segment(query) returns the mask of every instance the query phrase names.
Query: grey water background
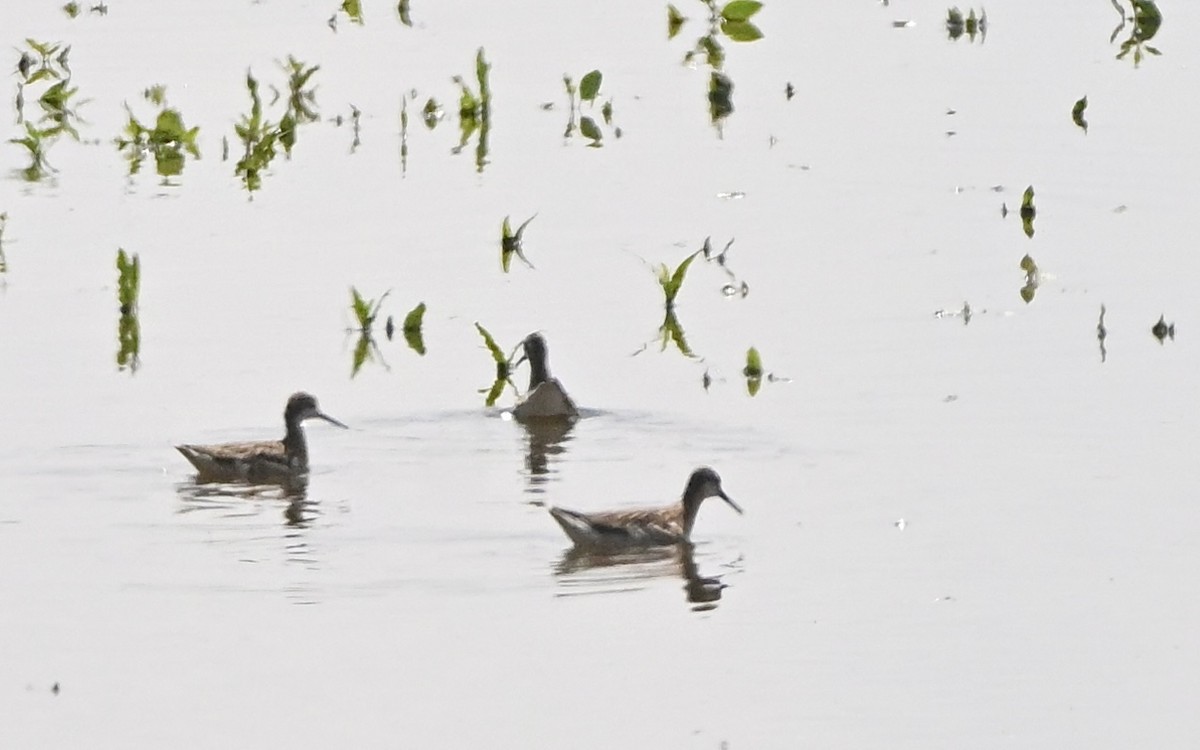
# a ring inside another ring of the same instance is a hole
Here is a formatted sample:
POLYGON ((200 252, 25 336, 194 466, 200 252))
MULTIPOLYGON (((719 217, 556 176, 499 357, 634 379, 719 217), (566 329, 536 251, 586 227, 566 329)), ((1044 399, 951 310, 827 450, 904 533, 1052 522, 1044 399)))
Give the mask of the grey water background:
POLYGON ((273 746, 1058 747, 1190 746, 1200 737, 1196 469, 1197 178, 1197 7, 1165 2, 1153 57, 1116 59, 1126 28, 1109 2, 1049 4, 1020 0, 989 8, 986 38, 948 40, 943 5, 916 2, 768 3, 754 19, 765 38, 745 45, 723 40, 735 111, 714 126, 707 101, 710 68, 682 60, 707 28, 704 3, 675 3, 690 20, 668 41, 665 7, 638 3, 417 3, 407 28, 389 3, 365 3, 362 27, 327 3, 121 3, 71 19, 54 3, 0 6, 0 22, 14 65, 26 38, 70 44, 82 142, 60 139, 48 154, 54 173, 29 184, 20 146, 0 147, 0 211, 7 212, 0 303, 0 712, 11 747, 273 746), (545 504, 594 509, 672 501, 695 465, 714 465, 746 516, 713 502, 701 511, 692 571, 725 587, 692 602, 686 561, 651 556, 608 566, 574 564, 545 504), (309 425, 314 471, 300 504, 277 492, 198 487, 173 444, 276 437, 287 394, 309 389, 351 432, 309 425), (482 405, 494 369, 472 322, 480 321, 507 347, 537 328, 549 339, 552 368, 591 415, 562 436, 534 436, 482 405), (280 88, 286 56, 322 66, 313 79, 321 121, 303 126, 290 159, 278 156, 251 199, 235 172, 237 119, 249 110, 245 73, 280 88), (155 112, 140 93, 156 83, 199 134, 201 156, 166 186, 148 161, 136 176, 114 144, 132 109, 146 122, 155 112), (376 298, 397 318, 424 300, 426 356, 376 334, 380 356, 351 379, 350 285, 376 298), (482 171, 449 117, 430 132, 416 116, 429 95, 451 110, 481 46, 493 67, 490 148, 482 171), (726 297, 721 267, 696 261, 675 311, 696 360, 657 342, 664 311, 652 265, 675 265, 710 237, 749 294, 726 297), (599 68, 615 115, 599 149, 572 134, 562 79, 599 68), (116 248, 141 257, 140 367, 117 368, 116 248), (536 215, 523 240, 534 269, 499 270, 499 225, 536 215), (741 371, 750 345, 779 378, 750 398, 741 371), (1036 234, 1027 239, 1015 212, 1027 184, 1036 187, 1036 234), (1022 299, 1024 255, 1040 269, 1032 302, 1022 299), (400 99, 412 93, 406 160, 401 161, 400 99), (1069 117, 1074 101, 1088 95, 1086 134, 1069 117), (1160 343, 1149 330, 1162 314, 1179 334, 1160 343), (353 147, 352 106, 361 111, 359 146, 353 147))

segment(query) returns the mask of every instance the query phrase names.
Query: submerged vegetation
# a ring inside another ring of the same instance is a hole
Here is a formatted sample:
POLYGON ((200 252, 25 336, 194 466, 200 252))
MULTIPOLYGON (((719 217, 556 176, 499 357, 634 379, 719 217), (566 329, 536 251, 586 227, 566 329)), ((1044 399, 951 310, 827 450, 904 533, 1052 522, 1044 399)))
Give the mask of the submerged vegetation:
MULTIPOLYGON (((708 110, 711 123, 720 130, 720 123, 734 111, 732 96, 734 85, 732 79, 724 73, 725 51, 720 42, 722 38, 741 43, 753 42, 763 38, 763 33, 751 20, 762 8, 764 4, 755 0, 733 0, 723 5, 713 0, 700 0, 708 9, 707 28, 683 57, 683 64, 691 66, 702 60, 710 69, 707 91, 708 110)), ((668 6, 668 40, 676 36, 687 19, 673 6, 668 6)))
POLYGON ((427 305, 422 301, 406 315, 402 327, 402 332, 408 346, 419 355, 424 356, 426 350, 423 338, 423 320, 427 305))
POLYGON ((69 57, 71 49, 69 45, 26 39, 26 47, 22 50, 17 65, 18 82, 15 103, 18 124, 24 124, 24 136, 9 138, 9 143, 21 146, 25 149, 29 164, 19 172, 24 180, 37 183, 54 171, 47 158, 47 151, 59 137, 65 134, 76 141, 81 140, 77 125, 83 121, 76 112, 78 87, 72 87, 69 57), (26 91, 32 87, 41 113, 33 120, 25 112, 26 91))
POLYGON ((355 287, 351 287, 351 309, 358 325, 356 330, 358 334, 352 358, 352 366, 351 377, 356 376, 365 362, 369 360, 374 362, 376 357, 387 367, 374 340, 372 329, 384 301, 391 292, 386 290, 378 299, 368 299, 362 296, 355 287))
POLYGON ((1163 18, 1154 0, 1127 0, 1131 12, 1127 16, 1123 3, 1118 0, 1109 0, 1121 16, 1120 22, 1110 36, 1110 43, 1114 41, 1128 25, 1132 24, 1129 36, 1121 43, 1119 53, 1115 56, 1119 60, 1130 56, 1136 68, 1147 54, 1157 56, 1162 55, 1161 50, 1147 43, 1159 32, 1163 18))
POLYGON ((1084 116, 1088 103, 1086 94, 1081 99, 1077 100, 1073 106, 1071 115, 1073 123, 1081 128, 1086 134, 1088 129, 1088 124, 1084 116))
POLYGON ((277 153, 278 146, 282 145, 289 157, 296 142, 298 125, 318 121, 315 100, 315 89, 309 86, 312 76, 319 70, 319 66, 309 66, 290 56, 281 66, 287 75, 287 108, 277 123, 265 118, 258 82, 251 73, 247 73, 246 86, 251 99, 251 109, 235 126, 235 132, 243 147, 243 154, 235 168, 235 172, 242 180, 247 191, 252 194, 262 187, 262 174, 270 165, 277 153))
POLYGON ((502 223, 501 246, 501 258, 502 270, 507 273, 510 267, 511 259, 514 254, 518 257, 530 268, 535 268, 524 254, 522 243, 523 232, 536 216, 536 214, 520 224, 514 234, 511 228, 510 219, 506 216, 502 223))
POLYGON ((495 366, 495 380, 489 388, 479 389, 478 393, 485 394, 485 405, 489 407, 493 406, 503 391, 506 384, 516 388, 511 378, 512 372, 511 357, 505 354, 489 331, 484 328, 480 323, 475 322, 475 328, 483 339, 484 343, 490 354, 495 366))
POLYGON ((120 317, 118 323, 118 349, 116 360, 119 369, 136 373, 140 363, 140 324, 138 316, 138 300, 140 289, 140 261, 137 254, 127 254, 123 249, 119 249, 116 260, 116 267, 118 271, 118 297, 120 317))
MULTIPOLYGON (((569 74, 563 74, 563 83, 568 96, 569 118, 564 134, 564 138, 571 138, 577 127, 581 135, 590 141, 587 145, 594 148, 601 147, 604 133, 593 117, 583 114, 582 106, 586 101, 593 109, 603 81, 603 75, 600 70, 594 69, 583 76, 577 86, 569 74), (577 113, 579 117, 577 126, 576 121, 577 113)), ((601 115, 605 126, 612 126, 613 112, 613 103, 611 98, 601 106, 601 115)), ((613 129, 613 136, 618 138, 622 135, 620 127, 613 129)))
POLYGON ((6 256, 4 249, 4 234, 7 226, 8 216, 7 212, 0 212, 0 274, 6 273, 8 269, 6 256))
MULTIPOLYGON (((477 51, 475 69, 479 91, 478 96, 460 75, 452 79, 459 87, 459 109, 460 142, 451 152, 458 154, 466 147, 473 135, 478 134, 475 152, 476 170, 481 173, 488 162, 488 142, 491 126, 490 114, 492 97, 489 79, 490 65, 485 59, 484 48, 480 47, 477 51)), ((434 115, 439 108, 435 100, 431 98, 425 106, 427 127, 433 128, 438 118, 434 115)))
POLYGON ((199 160, 200 154, 196 141, 199 127, 187 128, 180 113, 166 105, 165 87, 155 85, 144 92, 142 97, 161 108, 152 128, 141 124, 127 104, 128 123, 123 136, 116 139, 117 148, 124 152, 129 163, 129 175, 137 174, 147 153, 154 156, 157 174, 165 178, 181 175, 185 165, 185 154, 199 160))
POLYGON ((664 318, 658 329, 657 338, 660 345, 660 351, 665 351, 672 343, 685 357, 692 358, 696 356, 688 344, 682 327, 675 312, 675 302, 685 280, 689 268, 694 261, 704 250, 700 249, 692 253, 682 260, 674 270, 664 263, 659 264, 655 270, 658 283, 663 294, 664 318))
POLYGON ((1023 230, 1027 237, 1031 239, 1034 235, 1034 228, 1033 224, 1036 217, 1036 208, 1034 205, 1034 190, 1032 185, 1029 185, 1023 194, 1019 213, 1022 221, 1023 230))

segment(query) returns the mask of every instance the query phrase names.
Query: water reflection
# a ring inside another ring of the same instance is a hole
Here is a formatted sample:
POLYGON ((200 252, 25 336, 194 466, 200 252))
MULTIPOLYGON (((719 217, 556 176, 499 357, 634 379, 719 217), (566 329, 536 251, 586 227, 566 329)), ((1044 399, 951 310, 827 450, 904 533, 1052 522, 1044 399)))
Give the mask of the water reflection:
POLYGON ((575 424, 574 419, 546 419, 544 420, 530 420, 522 423, 527 435, 527 446, 525 464, 527 483, 527 492, 541 495, 545 490, 545 486, 557 471, 551 468, 551 458, 557 458, 566 454, 575 424))
POLYGON ((322 567, 310 539, 311 527, 320 514, 318 502, 308 497, 306 476, 276 484, 249 485, 204 481, 192 478, 177 485, 177 491, 183 503, 180 513, 204 512, 217 514, 222 520, 219 542, 237 546, 239 560, 253 562, 279 554, 278 544, 283 543, 282 555, 292 572, 282 590, 289 601, 298 604, 317 604, 320 600, 320 589, 308 576, 322 567), (280 501, 285 503, 282 512, 282 535, 263 537, 260 522, 240 526, 229 521, 257 517, 265 510, 275 509, 280 501), (265 541, 268 549, 261 548, 265 541))
POLYGON ((283 512, 284 526, 300 529, 308 528, 319 514, 316 501, 308 499, 308 478, 304 476, 286 478, 275 484, 251 484, 210 481, 193 477, 177 485, 177 492, 186 505, 179 512, 186 513, 197 511, 217 511, 228 517, 238 517, 257 514, 257 509, 247 505, 247 501, 270 500, 281 500, 287 503, 283 512))
POLYGON ((684 582, 685 599, 693 611, 708 611, 716 607, 727 584, 723 583, 720 576, 706 576, 701 574, 695 559, 695 546, 688 544, 602 553, 573 547, 565 552, 553 570, 563 590, 561 596, 610 593, 641 590, 652 580, 680 576, 684 582))

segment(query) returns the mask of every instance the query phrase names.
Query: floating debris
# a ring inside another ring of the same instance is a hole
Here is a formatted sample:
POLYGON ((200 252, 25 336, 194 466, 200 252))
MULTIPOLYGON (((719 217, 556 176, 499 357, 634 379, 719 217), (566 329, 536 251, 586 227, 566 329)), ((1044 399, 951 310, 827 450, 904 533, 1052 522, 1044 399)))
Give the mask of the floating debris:
POLYGON ((1084 116, 1088 103, 1086 95, 1074 103, 1071 115, 1074 123, 1083 130, 1086 135, 1088 128, 1088 124, 1084 116))
POLYGON ((1152 334, 1162 343, 1168 338, 1173 341, 1175 337, 1175 326, 1174 322, 1169 324, 1165 322, 1165 316, 1160 315, 1160 319, 1151 329, 1152 334))
POLYGON ((971 308, 968 302, 964 301, 962 308, 958 310, 939 309, 934 311, 933 316, 938 319, 960 317, 963 319, 964 325, 969 323, 973 313, 971 308))

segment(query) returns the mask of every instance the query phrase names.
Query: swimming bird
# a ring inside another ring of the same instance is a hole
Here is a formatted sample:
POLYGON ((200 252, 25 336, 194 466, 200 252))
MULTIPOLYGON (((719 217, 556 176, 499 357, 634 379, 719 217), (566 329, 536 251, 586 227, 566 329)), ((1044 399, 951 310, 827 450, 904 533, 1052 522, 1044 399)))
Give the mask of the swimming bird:
POLYGON ((570 419, 578 416, 578 410, 560 382, 549 374, 547 345, 543 336, 536 332, 528 335, 522 342, 523 353, 513 368, 528 360, 531 370, 529 386, 525 395, 514 407, 512 413, 517 420, 560 419, 570 419))
POLYGON ((308 451, 301 423, 308 419, 321 419, 344 429, 346 425, 320 411, 316 398, 307 393, 297 392, 289 397, 284 414, 286 432, 283 440, 201 445, 177 445, 177 450, 194 465, 201 480, 213 481, 267 483, 285 482, 308 473, 308 451))
POLYGON ((709 497, 720 497, 741 515, 742 509, 722 490, 720 476, 711 468, 703 467, 695 470, 690 477, 680 501, 673 505, 657 508, 622 510, 590 514, 554 507, 549 510, 551 515, 577 547, 602 550, 690 543, 690 536, 701 502, 709 497))

